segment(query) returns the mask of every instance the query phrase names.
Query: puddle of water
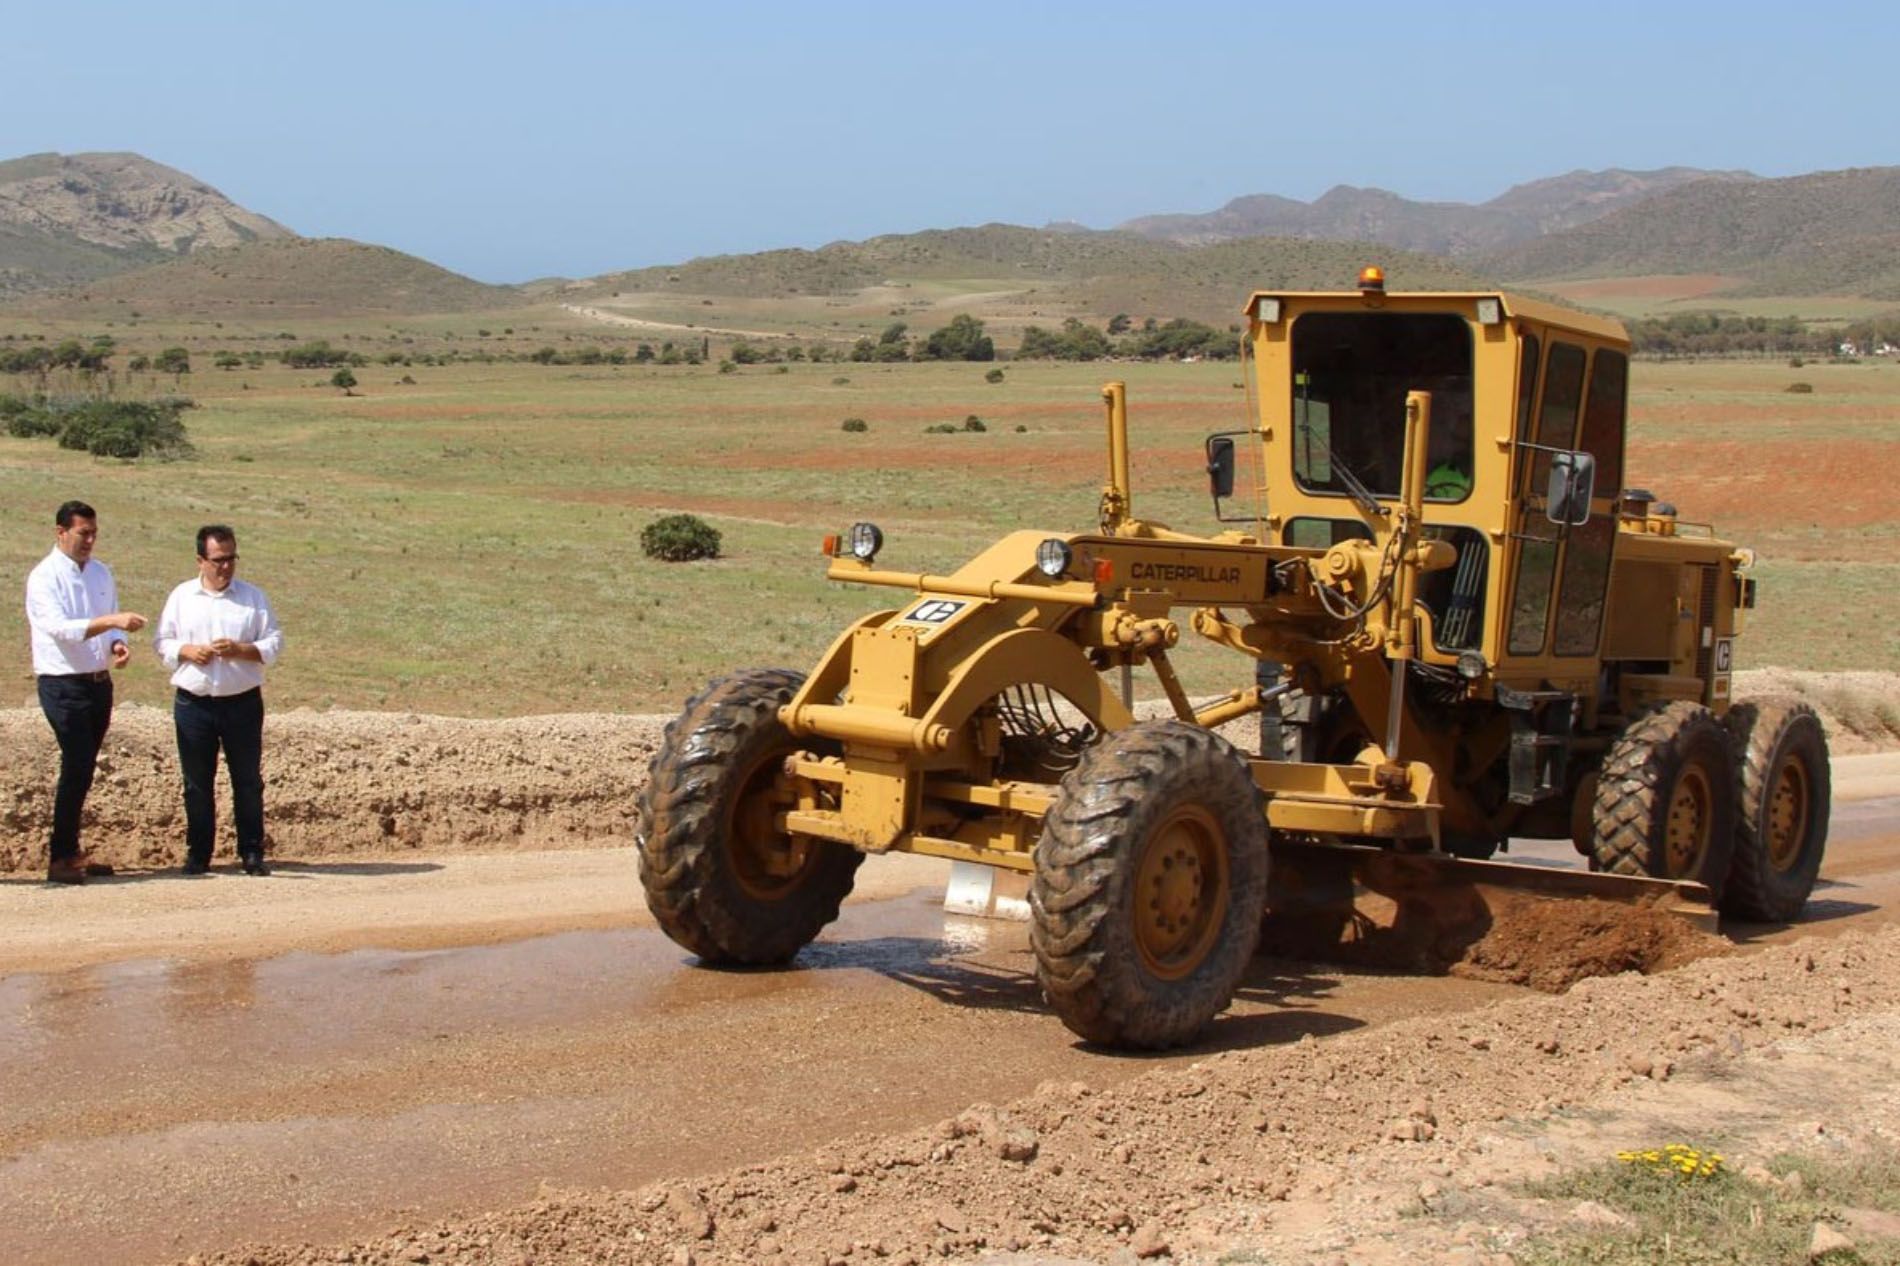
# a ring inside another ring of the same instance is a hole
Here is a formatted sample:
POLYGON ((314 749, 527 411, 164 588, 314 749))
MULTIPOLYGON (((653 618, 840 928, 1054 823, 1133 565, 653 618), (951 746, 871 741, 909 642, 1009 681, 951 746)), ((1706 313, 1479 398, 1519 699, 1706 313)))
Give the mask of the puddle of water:
POLYGON ((944 960, 1025 935, 1019 928, 948 927, 935 895, 921 892, 908 899, 853 904, 787 971, 694 971, 691 957, 654 929, 572 932, 495 945, 428 951, 357 950, 338 954, 293 953, 270 959, 211 962, 133 960, 46 974, 0 977, 0 1086, 39 1087, 118 1081, 155 1062, 211 1060, 221 1074, 242 1075, 246 1065, 279 1070, 287 1063, 316 1063, 420 1042, 577 1022, 606 1013, 665 1013, 733 1003, 753 996, 851 987, 854 975, 983 974, 982 969, 944 960))

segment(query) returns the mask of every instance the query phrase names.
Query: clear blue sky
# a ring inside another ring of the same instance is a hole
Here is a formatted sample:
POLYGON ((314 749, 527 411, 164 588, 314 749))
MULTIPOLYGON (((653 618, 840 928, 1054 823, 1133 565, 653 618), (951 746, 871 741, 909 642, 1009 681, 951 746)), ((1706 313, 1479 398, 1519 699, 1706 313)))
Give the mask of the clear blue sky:
POLYGON ((803 3, 537 4, 388 3, 131 5, 109 0, 82 6, 7 4, 0 158, 45 151, 132 150, 186 171, 301 233, 383 243, 490 282, 587 274, 696 257, 984 222, 1113 224, 1140 214, 1211 209, 1242 193, 1271 192, 1310 200, 1335 184, 1374 185, 1416 198, 1482 202, 1518 182, 1581 168, 1735 167, 1770 176, 1900 162, 1891 84, 1900 20, 1896 4, 1592 4, 1579 6, 1276 4, 803 3))

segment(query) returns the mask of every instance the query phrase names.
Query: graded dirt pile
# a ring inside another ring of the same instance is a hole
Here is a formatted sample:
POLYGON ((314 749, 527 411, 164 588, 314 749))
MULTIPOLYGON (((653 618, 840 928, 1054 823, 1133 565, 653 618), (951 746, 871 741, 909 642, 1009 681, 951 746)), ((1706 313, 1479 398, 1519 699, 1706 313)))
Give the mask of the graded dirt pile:
MULTIPOLYGON (((930 1128, 886 1137, 857 1137, 763 1165, 621 1192, 557 1193, 509 1211, 404 1228, 353 1246, 250 1246, 208 1256, 204 1266, 313 1266, 317 1263, 490 1263, 815 1264, 992 1260, 1018 1263, 1259 1260, 1502 1265, 1526 1235, 1523 1211, 1486 1220, 1423 1216, 1448 1207, 1478 1208, 1489 1192, 1555 1169, 1538 1131, 1626 1104, 1668 1082, 1724 1084, 1840 1029, 1821 1066, 1853 1062, 1865 1076, 1817 1079, 1809 1100, 1766 1105, 1748 1125, 1772 1124, 1766 1148, 1803 1113, 1805 1137, 1892 1136, 1900 1127, 1890 1046, 1900 1005, 1900 931, 1772 947, 1745 959, 1704 960, 1660 976, 1625 975, 1582 982, 1558 997, 1536 997, 1319 1040, 1228 1052, 1101 1091, 1082 1083, 1048 1083, 1016 1103, 975 1106, 930 1128)), ((1631 1146, 1619 1137, 1592 1146, 1631 1146)))
MULTIPOLYGON (((405 714, 295 710, 266 717, 267 826, 272 854, 303 858, 362 852, 510 849, 630 844, 632 806, 664 724, 663 717, 569 714, 498 720, 473 720, 405 714)), ((126 706, 116 710, 87 805, 83 840, 94 856, 121 865, 176 865, 184 855, 182 794, 171 715, 150 707, 126 706)), ((0 870, 28 870, 43 866, 59 757, 45 722, 36 710, 0 710, 0 745, 10 756, 0 774, 0 870)), ((221 855, 230 849, 227 787, 220 777, 221 855)))
MULTIPOLYGON (((632 843, 631 812, 668 716, 569 714, 486 720, 394 713, 295 710, 268 715, 266 727, 267 826, 272 854, 303 859, 355 853, 626 845, 632 843)), ((171 719, 163 710, 131 705, 116 710, 87 807, 84 840, 95 856, 117 865, 174 865, 183 859, 182 799, 171 719)), ((1900 673, 1817 673, 1765 670, 1738 675, 1738 695, 1797 694, 1820 710, 1835 755, 1900 747, 1900 673)), ((0 710, 0 748, 10 756, 0 771, 0 873, 43 867, 58 760, 52 737, 37 709, 0 710)), ((1240 746, 1251 745, 1257 724, 1247 717, 1222 731, 1240 746)), ((227 826, 220 853, 231 848, 227 826)))

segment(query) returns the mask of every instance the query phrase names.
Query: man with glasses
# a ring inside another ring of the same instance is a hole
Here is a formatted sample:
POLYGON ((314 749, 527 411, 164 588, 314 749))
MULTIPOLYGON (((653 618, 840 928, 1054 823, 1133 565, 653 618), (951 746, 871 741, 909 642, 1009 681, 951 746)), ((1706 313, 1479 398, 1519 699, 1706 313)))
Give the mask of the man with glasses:
POLYGON ((215 778, 218 756, 222 748, 232 790, 238 854, 246 875, 270 874, 264 855, 263 794, 261 759, 264 706, 261 690, 265 668, 276 661, 282 646, 282 632, 266 597, 257 587, 234 577, 238 556, 235 532, 225 525, 206 525, 196 535, 198 576, 176 587, 167 600, 153 639, 156 650, 173 673, 175 727, 183 776, 187 826, 186 875, 203 875, 209 871, 216 829, 215 778))
POLYGON ((61 757, 49 847, 48 882, 81 885, 89 877, 112 874, 109 864, 89 860, 79 847, 81 813, 93 782, 97 757, 111 719, 114 690, 109 670, 122 667, 130 658, 125 633, 139 631, 147 621, 142 614, 119 611, 115 580, 104 563, 91 558, 98 535, 97 516, 91 505, 72 499, 55 510, 55 547, 30 573, 24 594, 39 701, 60 747, 61 757))

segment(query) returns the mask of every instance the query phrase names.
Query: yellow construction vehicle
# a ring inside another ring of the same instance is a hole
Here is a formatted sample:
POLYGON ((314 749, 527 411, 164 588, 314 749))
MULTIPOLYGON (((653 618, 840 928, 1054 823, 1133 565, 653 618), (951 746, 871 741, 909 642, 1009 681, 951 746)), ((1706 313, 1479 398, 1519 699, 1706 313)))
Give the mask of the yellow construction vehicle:
POLYGON ((649 905, 669 936, 711 964, 785 962, 834 918, 864 854, 904 850, 1028 875, 1032 946, 1045 998, 1072 1031, 1101 1044, 1153 1048, 1190 1041, 1230 1000, 1272 906, 1335 861, 1359 875, 1480 866, 1489 880, 1694 904, 1750 920, 1793 919, 1816 882, 1829 814, 1829 765, 1820 724, 1805 704, 1732 700, 1732 647, 1754 595, 1750 554, 1623 482, 1629 343, 1619 323, 1500 292, 1388 293, 1377 268, 1348 291, 1252 294, 1245 306, 1250 425, 1206 441, 1218 535, 1189 535, 1135 514, 1123 385, 1105 387, 1109 471, 1094 532, 1013 532, 947 576, 882 569, 882 532, 866 521, 827 541, 831 579, 894 588, 900 600, 845 629, 811 672, 745 671, 710 684, 669 727, 639 804, 640 869, 649 905), (1244 685, 1196 705, 1169 660, 1183 627, 1255 661, 1244 685), (1509 838, 1573 838, 1589 873, 1483 863, 1509 838), (1152 671, 1174 716, 1137 721, 1128 679, 1152 671), (1249 757, 1214 730, 1258 712, 1264 751, 1249 757))

